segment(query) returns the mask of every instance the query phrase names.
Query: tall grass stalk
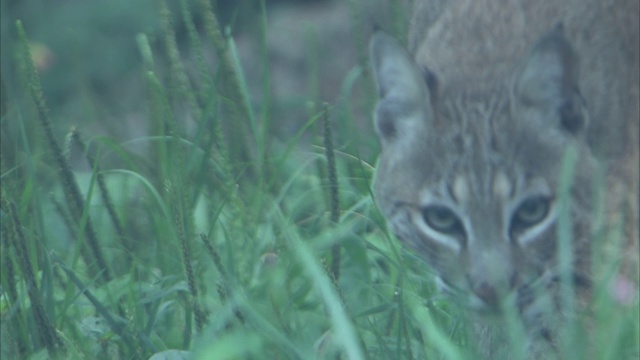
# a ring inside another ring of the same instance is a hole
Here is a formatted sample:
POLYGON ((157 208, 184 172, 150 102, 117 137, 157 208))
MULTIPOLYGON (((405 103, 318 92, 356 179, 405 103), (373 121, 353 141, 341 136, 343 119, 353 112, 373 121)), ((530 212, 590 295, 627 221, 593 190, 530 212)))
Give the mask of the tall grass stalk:
POLYGON ((12 234, 8 238, 13 240, 11 246, 14 250, 25 281, 31 307, 36 323, 36 329, 40 339, 49 352, 54 357, 66 351, 66 347, 59 336, 50 318, 45 309, 41 295, 39 291, 35 274, 33 270, 33 265, 30 258, 30 252, 27 247, 27 242, 23 232, 21 223, 18 217, 15 205, 3 197, 2 202, 2 210, 9 218, 12 234))
POLYGON ((127 242, 124 227, 117 214, 113 200, 109 190, 103 173, 99 164, 96 160, 90 153, 78 129, 74 127, 71 132, 71 137, 84 153, 88 163, 95 173, 99 191, 114 227, 121 246, 125 249, 128 255, 132 250, 127 242))
POLYGON ((44 132, 50 152, 57 166, 57 171, 63 186, 65 196, 73 217, 78 223, 85 217, 84 226, 77 232, 86 236, 78 236, 78 239, 86 239, 95 261, 95 265, 91 259, 85 259, 87 266, 92 269, 94 274, 101 273, 101 279, 108 282, 111 278, 111 272, 105 259, 90 217, 86 213, 82 196, 75 178, 59 144, 54 135, 52 127, 39 78, 30 53, 28 40, 21 21, 18 20, 16 25, 21 48, 21 59, 26 66, 29 92, 35 104, 41 126, 44 132))
POLYGON ((561 334, 563 347, 562 351, 567 356, 576 350, 576 324, 575 320, 576 312, 575 308, 576 302, 574 291, 573 264, 574 266, 573 245, 572 211, 571 196, 572 186, 574 182, 575 170, 578 158, 578 153, 575 146, 570 146, 566 151, 560 177, 560 183, 558 195, 558 219, 557 234, 558 269, 560 273, 560 290, 561 308, 562 312, 566 317, 567 325, 562 330, 561 334))
MULTIPOLYGON (((330 219, 332 223, 337 224, 340 218, 339 189, 333 140, 332 127, 330 120, 329 104, 323 102, 323 110, 322 108, 324 131, 324 141, 327 164, 329 198, 328 205, 330 212, 330 219)), ((339 243, 332 246, 331 255, 332 253, 331 274, 334 282, 337 284, 340 277, 340 257, 341 247, 339 243)))

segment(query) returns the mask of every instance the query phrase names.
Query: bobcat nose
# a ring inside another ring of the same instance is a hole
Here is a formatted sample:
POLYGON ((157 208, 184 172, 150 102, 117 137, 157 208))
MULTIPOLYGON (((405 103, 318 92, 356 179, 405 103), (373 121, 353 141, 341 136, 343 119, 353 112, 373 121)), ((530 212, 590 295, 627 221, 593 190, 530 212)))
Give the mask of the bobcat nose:
POLYGON ((475 290, 475 294, 482 300, 487 304, 494 306, 498 304, 498 295, 496 289, 492 286, 485 282, 482 282, 475 290))

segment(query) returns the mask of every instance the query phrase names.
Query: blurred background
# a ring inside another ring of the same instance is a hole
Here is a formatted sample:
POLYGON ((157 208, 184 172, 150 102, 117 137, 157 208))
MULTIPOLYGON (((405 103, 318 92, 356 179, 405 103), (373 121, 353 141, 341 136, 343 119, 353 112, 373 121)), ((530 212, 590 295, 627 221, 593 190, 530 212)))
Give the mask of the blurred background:
MULTIPOLYGON (((168 66, 160 8, 155 0, 117 0, 90 2, 78 0, 2 0, 1 15, 1 63, 3 114, 28 100, 26 89, 19 76, 16 46, 16 19, 22 21, 29 40, 33 58, 40 74, 44 92, 57 137, 61 140, 74 125, 87 137, 105 134, 123 142, 148 133, 148 114, 143 63, 136 38, 142 32, 148 37, 154 54, 155 70, 159 77, 167 76, 168 66)), ((312 108, 325 101, 334 105, 350 71, 364 71, 364 76, 349 91, 359 93, 372 90, 366 75, 366 43, 374 25, 406 22, 406 14, 398 13, 397 1, 363 0, 341 1, 319 0, 266 0, 266 22, 267 58, 262 45, 260 0, 220 0, 212 2, 219 22, 235 42, 255 109, 262 103, 264 65, 268 64, 270 80, 271 127, 273 136, 286 139, 296 133, 306 123, 312 108)), ((183 19, 180 1, 167 1, 182 60, 189 75, 197 77, 195 60, 183 19)), ((353 125, 365 141, 363 152, 376 144, 369 118, 372 97, 357 96, 349 110, 356 121, 353 125)), ((14 149, 20 132, 12 117, 2 123, 3 150, 14 149)), ((203 51, 210 69, 215 69, 217 59, 213 45, 203 38, 203 51)), ((186 0, 201 36, 203 31, 196 0, 186 0)), ((27 124, 27 135, 31 138, 34 126, 27 124)), ((35 118, 24 114, 20 117, 25 122, 35 118)), ((349 134, 343 134, 338 141, 349 141, 349 134)), ((404 28, 388 29, 403 35, 404 28)))

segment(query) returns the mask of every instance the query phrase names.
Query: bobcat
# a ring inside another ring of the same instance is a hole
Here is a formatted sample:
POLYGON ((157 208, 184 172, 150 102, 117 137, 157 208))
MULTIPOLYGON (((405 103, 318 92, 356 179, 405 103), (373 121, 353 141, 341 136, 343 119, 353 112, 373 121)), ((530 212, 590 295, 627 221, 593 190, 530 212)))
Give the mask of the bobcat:
MULTIPOLYGON (((529 346, 525 351, 529 358, 556 358, 559 332, 572 311, 562 306, 561 279, 558 233, 562 208, 559 177, 569 148, 577 157, 569 195, 570 271, 568 277, 581 305, 589 297, 591 280, 591 217, 595 206, 593 178, 598 168, 597 157, 611 163, 637 157, 638 78, 638 0, 596 1, 461 0, 457 1, 416 1, 409 33, 409 52, 394 37, 377 31, 370 40, 370 58, 380 98, 374 113, 376 130, 382 145, 374 186, 376 201, 396 236, 435 269, 441 288, 473 313, 479 351, 487 358, 512 358, 504 329, 505 313, 511 309, 522 322, 529 346)), ((637 194, 637 176, 630 181, 637 194)))

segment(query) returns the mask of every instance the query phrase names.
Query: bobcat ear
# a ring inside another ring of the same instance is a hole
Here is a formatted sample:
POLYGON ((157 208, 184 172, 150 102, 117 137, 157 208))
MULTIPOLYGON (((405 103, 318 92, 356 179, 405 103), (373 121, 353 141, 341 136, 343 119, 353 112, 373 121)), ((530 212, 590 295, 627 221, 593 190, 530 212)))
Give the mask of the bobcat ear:
POLYGON ((383 145, 408 136, 412 136, 426 125, 425 116, 430 115, 431 107, 429 103, 428 90, 422 73, 418 68, 405 48, 393 37, 379 30, 372 37, 370 41, 370 59, 380 99, 376 107, 374 117, 377 132, 382 141, 383 145))
POLYGON ((515 83, 514 94, 518 105, 545 114, 544 118, 558 119, 560 128, 572 134, 577 135, 587 126, 587 120, 584 101, 578 90, 578 65, 576 56, 564 33, 563 26, 561 22, 549 33, 541 38, 527 58, 515 83), (554 113, 558 116, 547 117, 548 113, 554 113))

